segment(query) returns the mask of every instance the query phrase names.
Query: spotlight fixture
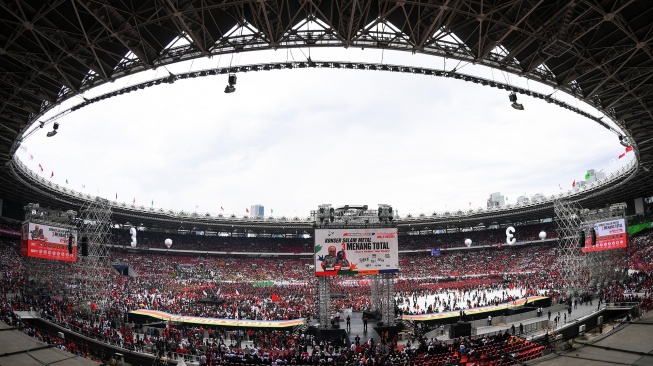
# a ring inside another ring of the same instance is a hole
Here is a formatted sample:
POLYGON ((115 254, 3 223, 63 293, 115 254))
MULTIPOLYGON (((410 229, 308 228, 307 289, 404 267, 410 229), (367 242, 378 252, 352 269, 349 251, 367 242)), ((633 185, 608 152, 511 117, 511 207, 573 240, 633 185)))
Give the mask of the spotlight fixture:
POLYGON ((237 76, 234 74, 229 74, 228 79, 228 84, 225 88, 224 92, 227 93, 231 93, 235 92, 236 89, 235 86, 237 80, 237 76))
POLYGON ((55 122, 53 125, 53 130, 48 132, 46 135, 48 137, 56 136, 59 125, 58 122, 55 122))
POLYGON ((626 137, 622 135, 619 135, 619 140, 621 145, 625 147, 631 146, 630 145, 626 137))
POLYGON ((515 92, 513 92, 509 94, 509 99, 512 104, 511 105, 514 109, 519 110, 524 110, 524 108, 522 104, 517 102, 517 96, 515 92))

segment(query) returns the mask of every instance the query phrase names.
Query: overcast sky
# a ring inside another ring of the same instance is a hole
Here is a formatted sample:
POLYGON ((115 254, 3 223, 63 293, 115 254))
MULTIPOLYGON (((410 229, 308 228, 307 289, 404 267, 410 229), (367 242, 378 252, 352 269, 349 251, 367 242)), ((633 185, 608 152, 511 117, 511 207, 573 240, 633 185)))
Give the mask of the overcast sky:
MULTIPOLYGON (((35 171, 44 168, 43 176, 68 187, 83 192, 131 204, 178 210, 243 215, 252 204, 265 205, 265 215, 306 217, 321 204, 366 204, 374 209, 380 203, 390 204, 402 215, 484 207, 490 193, 501 192, 514 204, 518 196, 542 193, 548 196, 572 189, 572 182, 582 180, 588 168, 613 172, 635 155, 617 159, 624 150, 615 134, 574 113, 524 95, 518 95, 525 111, 512 109, 506 91, 452 79, 376 71, 309 69, 240 73, 234 94, 224 94, 227 75, 204 77, 155 86, 90 105, 59 120, 59 133, 50 139, 45 136, 51 125, 25 140, 18 156, 35 171)), ((550 93, 551 89, 495 70, 433 57, 369 50, 311 49, 313 60, 351 60, 452 69, 550 93)), ((309 50, 294 49, 251 53, 197 60, 128 77, 86 93, 87 99, 104 92, 169 74, 199 69, 273 61, 305 60, 309 50)), ((598 116, 597 112, 558 92, 553 95, 598 116)), ((53 110, 57 113, 71 105, 67 104, 53 110)))

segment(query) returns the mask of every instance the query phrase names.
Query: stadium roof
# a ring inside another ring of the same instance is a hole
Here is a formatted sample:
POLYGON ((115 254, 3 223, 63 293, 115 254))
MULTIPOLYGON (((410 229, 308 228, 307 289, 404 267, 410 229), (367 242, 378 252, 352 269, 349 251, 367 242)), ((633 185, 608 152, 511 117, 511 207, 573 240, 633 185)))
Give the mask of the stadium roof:
MULTIPOLYGON (((427 54, 486 65, 552 86, 590 104, 610 117, 632 143, 639 164, 621 178, 610 182, 608 186, 575 196, 584 207, 599 207, 653 193, 653 132, 653 9, 644 1, 534 0, 495 1, 479 0, 404 1, 278 1, 227 1, 219 2, 162 0, 153 2, 72 0, 40 2, 12 1, 0 5, 0 197, 22 203, 37 202, 53 207, 68 208, 81 202, 83 198, 62 197, 50 188, 31 179, 17 169, 12 158, 22 139, 39 117, 60 103, 94 87, 126 75, 180 61, 236 52, 297 47, 348 47, 377 48, 427 54)), ((499 214, 499 221, 507 222, 552 216, 551 204, 536 208, 508 210, 499 214)), ((470 214, 472 221, 487 221, 498 214, 470 214)), ((117 220, 129 220, 130 210, 114 210, 117 220)), ((424 228, 436 218, 406 221, 424 228)), ((155 215, 144 214, 143 220, 158 220, 155 215)))

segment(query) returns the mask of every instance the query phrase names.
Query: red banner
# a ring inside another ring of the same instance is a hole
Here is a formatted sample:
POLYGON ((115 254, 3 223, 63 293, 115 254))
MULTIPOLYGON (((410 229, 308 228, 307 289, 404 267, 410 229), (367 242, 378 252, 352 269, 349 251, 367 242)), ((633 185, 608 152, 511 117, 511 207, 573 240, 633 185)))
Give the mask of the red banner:
POLYGON ((583 253, 615 249, 624 248, 627 246, 627 233, 623 233, 619 234, 610 235, 602 236, 596 236, 596 244, 592 246, 592 238, 585 238, 585 245, 582 249, 583 253))
POLYGON ((29 240, 25 241, 22 241, 21 248, 21 255, 28 257, 74 262, 76 261, 77 253, 77 246, 73 245, 73 253, 69 255, 68 244, 58 244, 43 242, 36 240, 29 240))

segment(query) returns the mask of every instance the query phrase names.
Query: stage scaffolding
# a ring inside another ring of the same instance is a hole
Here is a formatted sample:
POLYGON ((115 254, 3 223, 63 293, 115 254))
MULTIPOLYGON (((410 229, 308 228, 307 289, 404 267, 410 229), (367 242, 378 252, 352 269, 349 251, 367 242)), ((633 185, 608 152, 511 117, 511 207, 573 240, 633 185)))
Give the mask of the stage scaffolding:
POLYGON ((376 275, 381 277, 382 286, 381 297, 381 316, 384 326, 395 326, 395 316, 394 312, 395 308, 394 289, 395 276, 391 274, 376 275))
MULTIPOLYGON (((614 249, 590 252, 586 253, 587 261, 590 274, 589 281, 589 286, 597 288, 603 288, 624 280, 627 276, 628 263, 627 250, 625 247, 620 249, 614 249)), ((581 211, 582 226, 585 233, 585 237, 589 237, 591 231, 595 224, 600 222, 623 218, 627 215, 625 211, 626 207, 626 203, 617 203, 609 206, 603 209, 593 210, 585 209, 581 211)))
POLYGON ((593 226, 599 222, 625 217, 625 204, 615 204, 603 209, 594 210, 582 209, 579 203, 561 200, 555 200, 554 209, 558 244, 556 264, 565 292, 569 295, 578 295, 595 291, 600 288, 605 287, 622 280, 627 276, 627 249, 614 249, 584 253, 581 248, 585 245, 584 238, 591 238, 593 226))
MULTIPOLYGON (((328 204, 319 205, 318 210, 311 213, 314 219, 314 228, 359 228, 394 227, 393 221, 396 213, 390 205, 380 203, 377 210, 370 210, 367 205, 359 206, 348 205, 336 208, 328 204)), ((396 325, 395 316, 395 309, 394 288, 395 278, 394 274, 370 275, 371 303, 370 311, 380 315, 384 326, 392 326, 396 325)), ((320 328, 325 329, 330 326, 330 286, 331 278, 321 275, 318 279, 318 315, 320 328)))
POLYGON ((330 322, 330 309, 329 311, 330 297, 329 278, 325 276, 321 277, 318 277, 318 285, 319 307, 318 312, 319 320, 319 324, 321 328, 327 328, 330 322))
POLYGON ((82 249, 78 254, 73 282, 83 310, 95 307, 102 309, 106 307, 106 302, 104 294, 107 289, 111 287, 111 278, 113 273, 110 256, 111 226, 111 217, 112 213, 111 206, 108 200, 96 197, 96 199, 87 203, 82 208, 80 213, 81 223, 79 229, 79 239, 82 249), (87 253, 83 253, 84 242, 87 247, 87 253))
POLYGON ((586 258, 581 250, 581 218, 580 214, 581 208, 577 202, 573 202, 562 200, 556 200, 554 203, 554 210, 558 243, 556 263, 560 276, 564 290, 570 295, 578 295, 587 291, 588 268, 586 258))

